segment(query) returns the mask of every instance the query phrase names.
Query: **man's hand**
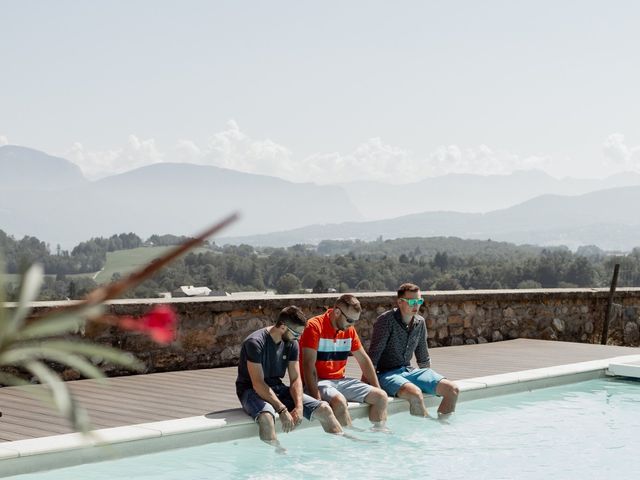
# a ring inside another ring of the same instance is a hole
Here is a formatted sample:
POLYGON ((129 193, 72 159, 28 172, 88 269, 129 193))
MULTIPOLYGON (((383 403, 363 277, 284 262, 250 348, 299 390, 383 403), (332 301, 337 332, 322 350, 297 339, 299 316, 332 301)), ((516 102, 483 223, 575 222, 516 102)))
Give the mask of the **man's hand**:
POLYGON ((303 417, 303 408, 301 407, 296 407, 291 413, 295 426, 299 425, 302 421, 303 417))
POLYGON ((283 432, 287 433, 293 430, 295 427, 294 419, 293 418, 289 411, 285 409, 282 413, 279 414, 279 417, 282 424, 282 428, 283 432))

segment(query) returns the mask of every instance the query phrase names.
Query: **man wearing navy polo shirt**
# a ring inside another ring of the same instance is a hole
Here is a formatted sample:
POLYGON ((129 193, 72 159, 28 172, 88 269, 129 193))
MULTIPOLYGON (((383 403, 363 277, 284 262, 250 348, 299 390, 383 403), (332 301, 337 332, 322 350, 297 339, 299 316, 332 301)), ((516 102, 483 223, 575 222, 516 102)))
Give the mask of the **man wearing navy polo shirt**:
POLYGON ((279 418, 283 432, 289 432, 302 422, 303 416, 309 420, 317 418, 326 432, 338 434, 344 433, 327 402, 321 401, 304 394, 299 369, 299 349, 298 340, 308 322, 301 311, 297 306, 290 306, 283 309, 278 316, 275 325, 261 329, 249 335, 242 343, 236 382, 236 392, 243 408, 258 424, 260 439, 276 447, 281 448, 276 436, 275 419, 279 418), (281 379, 288 373, 290 385, 285 385, 281 379))

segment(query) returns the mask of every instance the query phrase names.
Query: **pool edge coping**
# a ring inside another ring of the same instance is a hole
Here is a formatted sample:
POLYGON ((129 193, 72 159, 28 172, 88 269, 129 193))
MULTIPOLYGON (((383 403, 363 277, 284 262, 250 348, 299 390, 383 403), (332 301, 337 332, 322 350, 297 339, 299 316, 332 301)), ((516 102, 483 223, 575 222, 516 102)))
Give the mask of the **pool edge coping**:
MULTIPOLYGON (((239 409, 178 419, 160 421, 95 430, 88 436, 77 433, 73 433, 0 443, 0 464, 3 468, 0 478, 8 476, 113 459, 114 457, 131 456, 209 443, 256 436, 255 423, 239 409), (214 418, 226 414, 226 418, 214 418)), ((611 364, 626 364, 640 361, 640 354, 635 354, 494 375, 470 378, 455 381, 460 389, 460 402, 571 383, 616 374, 608 370, 611 364)), ((388 414, 400 412, 408 409, 407 401, 390 397, 388 414)), ((367 416, 368 406, 351 402, 349 406, 353 419, 367 416)), ((436 397, 425 397, 426 407, 431 408, 437 405, 436 397)), ((303 423, 303 428, 318 426, 315 421, 303 423)))

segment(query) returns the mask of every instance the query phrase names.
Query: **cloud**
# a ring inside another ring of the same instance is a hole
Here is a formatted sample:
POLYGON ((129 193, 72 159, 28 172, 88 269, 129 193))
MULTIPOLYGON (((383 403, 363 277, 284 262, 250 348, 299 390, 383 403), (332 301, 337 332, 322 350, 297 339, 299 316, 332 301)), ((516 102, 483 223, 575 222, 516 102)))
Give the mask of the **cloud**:
POLYGON ((254 140, 240 130, 239 125, 233 120, 229 120, 226 129, 213 135, 209 141, 202 157, 204 163, 230 169, 251 173, 255 173, 276 176, 293 180, 292 176, 296 176, 296 166, 292 156, 292 152, 287 148, 269 139, 263 140, 254 140))
POLYGON ((8 138, 6 136, 2 135, 0 135, 0 146, 7 145, 9 144, 8 138))
POLYGON ((347 182, 363 180, 372 181, 381 181, 399 183, 413 179, 415 172, 410 152, 402 148, 386 144, 379 138, 372 138, 360 145, 352 152, 348 154, 333 153, 325 154, 315 154, 303 160, 304 170, 307 176, 306 181, 314 180, 319 183, 330 183, 347 182))
POLYGON ((626 144, 624 135, 620 133, 613 133, 607 137, 603 145, 603 150, 605 158, 605 165, 611 167, 619 169, 623 171, 640 170, 640 146, 635 146, 631 147, 626 144))
POLYGON ((157 148, 154 139, 141 140, 134 135, 129 135, 127 142, 122 148, 102 151, 90 151, 77 141, 65 154, 66 158, 77 164, 88 178, 94 179, 113 174, 121 173, 150 164, 163 162, 165 157, 157 148))
MULTIPOLYGON (((405 183, 419 180, 423 178, 451 173, 494 174, 506 174, 519 169, 544 168, 550 166, 552 158, 544 156, 531 156, 523 157, 505 152, 495 152, 485 145, 474 148, 464 148, 454 145, 439 147, 425 157, 416 156, 410 150, 386 143, 379 137, 372 138, 359 145, 351 152, 316 153, 305 158, 296 158, 288 148, 269 139, 259 140, 248 137, 233 120, 227 123, 226 129, 213 135, 197 162, 252 173, 271 175, 297 182, 334 183, 343 183, 355 181, 378 181, 388 183, 405 183)), ((198 149, 194 144, 190 149, 195 153, 198 149)))
POLYGON ((311 182, 323 184, 344 183, 355 181, 377 181, 387 183, 406 183, 450 173, 487 174, 508 174, 515 170, 536 168, 549 170, 553 160, 547 156, 520 156, 507 152, 495 151, 485 145, 474 147, 463 147, 456 145, 440 146, 428 154, 420 156, 407 149, 386 143, 379 137, 369 139, 357 146, 350 152, 315 153, 304 158, 297 158, 289 148, 270 139, 254 139, 241 130, 237 122, 231 119, 224 129, 211 135, 203 147, 188 139, 181 139, 168 154, 161 152, 153 139, 142 140, 132 134, 123 148, 103 151, 92 151, 77 142, 66 152, 66 157, 78 164, 90 179, 126 171, 146 165, 168 161, 209 165, 250 173, 269 175, 296 182, 311 182))
POLYGON ((507 174, 517 170, 523 170, 536 168, 541 169, 549 169, 553 160, 548 156, 528 156, 522 157, 518 155, 503 151, 494 151, 484 144, 474 148, 463 148, 456 145, 439 146, 425 161, 425 168, 430 177, 452 173, 462 173, 484 175, 507 174))

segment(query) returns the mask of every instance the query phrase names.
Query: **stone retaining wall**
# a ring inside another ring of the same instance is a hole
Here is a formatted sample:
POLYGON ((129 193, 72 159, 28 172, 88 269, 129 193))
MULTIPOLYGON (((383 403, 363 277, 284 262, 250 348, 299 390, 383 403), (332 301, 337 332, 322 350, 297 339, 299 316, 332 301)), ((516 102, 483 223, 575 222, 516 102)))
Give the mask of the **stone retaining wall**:
MULTIPOLYGON (((427 321, 430 348, 444 346, 492 342, 518 338, 554 340, 599 344, 607 302, 608 289, 542 289, 536 290, 429 292, 421 312, 427 321)), ((147 364, 148 372, 195 369, 237 365, 241 341, 252 331, 270 325, 283 307, 296 304, 309 316, 320 314, 334 303, 337 294, 317 295, 284 295, 247 298, 221 297, 187 298, 164 300, 124 300, 111 302, 107 309, 114 315, 142 315, 156 303, 171 303, 180 317, 178 342, 164 347, 151 342, 146 336, 99 324, 89 324, 83 336, 100 343, 114 346, 133 353, 147 364)), ((617 345, 640 346, 640 287, 617 290, 608 343, 617 345)), ((357 294, 364 310, 357 329, 367 348, 375 317, 394 305, 394 292, 357 294)), ((60 302, 42 302, 35 305, 36 314, 61 303, 60 302)), ((78 378, 76 372, 68 370, 63 373, 66 379, 78 378)), ((118 375, 126 372, 106 368, 109 374, 118 375)))

